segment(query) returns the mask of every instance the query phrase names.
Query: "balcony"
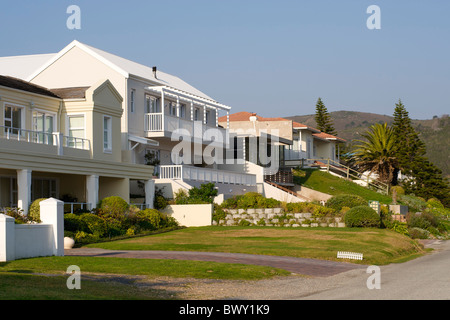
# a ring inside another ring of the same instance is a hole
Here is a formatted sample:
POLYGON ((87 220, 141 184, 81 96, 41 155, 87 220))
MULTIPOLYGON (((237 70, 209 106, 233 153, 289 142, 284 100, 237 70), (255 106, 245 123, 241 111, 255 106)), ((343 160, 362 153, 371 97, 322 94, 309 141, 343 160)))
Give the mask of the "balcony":
POLYGON ((163 179, 188 180, 206 182, 231 184, 252 186, 256 186, 256 175, 221 170, 208 168, 185 166, 187 165, 166 165, 164 166, 160 166, 160 178, 163 179))
POLYGON ((180 134, 192 137, 194 137, 194 134, 198 136, 201 135, 205 141, 211 141, 211 136, 214 135, 221 134, 223 138, 223 141, 226 141, 226 131, 224 128, 213 125, 205 124, 200 121, 193 121, 161 113, 146 113, 144 116, 144 129, 147 137, 169 137, 175 130, 182 129, 184 130, 180 134), (216 130, 206 131, 209 129, 214 129, 216 130))
MULTIPOLYGON (((50 153, 61 155, 65 154, 64 150, 65 148, 82 150, 87 151, 91 150, 90 140, 81 138, 65 136, 60 133, 51 133, 15 128, 0 126, 0 139, 3 139, 3 142, 9 141, 19 142, 19 144, 9 143, 11 142, 2 143, 5 147, 13 149, 23 149, 24 144, 29 144, 30 148, 40 152, 50 153), (31 146, 36 144, 37 148, 31 147, 31 146)), ((71 155, 74 152, 68 151, 71 155)))

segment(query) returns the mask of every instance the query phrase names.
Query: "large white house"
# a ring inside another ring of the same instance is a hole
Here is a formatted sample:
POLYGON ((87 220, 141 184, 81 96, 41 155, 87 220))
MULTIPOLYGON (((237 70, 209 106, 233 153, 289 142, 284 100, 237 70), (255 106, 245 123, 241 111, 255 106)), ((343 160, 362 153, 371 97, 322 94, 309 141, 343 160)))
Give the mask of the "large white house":
POLYGON ((213 145, 222 147, 226 145, 226 139, 218 142, 207 133, 213 129, 226 138, 227 128, 219 125, 218 119, 221 115, 228 117, 231 108, 217 101, 175 76, 163 72, 154 67, 149 67, 98 49, 75 40, 57 53, 6 57, 0 58, 0 74, 16 77, 47 88, 71 88, 75 91, 90 86, 101 79, 108 79, 122 98, 121 137, 121 159, 122 163, 139 164, 151 163, 160 165, 155 173, 160 178, 156 180, 156 185, 164 185, 169 197, 177 188, 186 188, 206 182, 214 182, 221 192, 232 194, 247 191, 256 190, 256 175, 244 172, 241 167, 228 166, 226 171, 212 161, 208 161, 208 153, 204 152, 207 147, 213 145), (191 146, 190 159, 187 158, 188 152, 174 148, 185 137, 190 137, 191 146), (173 141, 171 134, 177 130, 183 132, 183 137, 173 141), (184 159, 184 164, 179 163, 180 158, 184 159))

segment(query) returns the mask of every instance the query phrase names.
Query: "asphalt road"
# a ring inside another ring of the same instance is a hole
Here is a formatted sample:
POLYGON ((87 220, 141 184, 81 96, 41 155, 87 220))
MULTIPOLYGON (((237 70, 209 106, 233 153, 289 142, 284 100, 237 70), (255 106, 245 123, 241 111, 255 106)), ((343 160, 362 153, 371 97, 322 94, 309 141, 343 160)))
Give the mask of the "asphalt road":
POLYGON ((322 290, 318 289, 316 292, 309 294, 296 297, 291 291, 291 299, 306 299, 325 300, 330 299, 350 300, 354 299, 363 300, 450 300, 450 241, 438 241, 431 246, 435 248, 434 252, 425 256, 400 264, 392 264, 380 267, 379 288, 368 289, 367 283, 368 279, 371 286, 375 286, 375 272, 367 273, 367 270, 354 270, 347 273, 347 276, 343 275, 331 286, 322 290))

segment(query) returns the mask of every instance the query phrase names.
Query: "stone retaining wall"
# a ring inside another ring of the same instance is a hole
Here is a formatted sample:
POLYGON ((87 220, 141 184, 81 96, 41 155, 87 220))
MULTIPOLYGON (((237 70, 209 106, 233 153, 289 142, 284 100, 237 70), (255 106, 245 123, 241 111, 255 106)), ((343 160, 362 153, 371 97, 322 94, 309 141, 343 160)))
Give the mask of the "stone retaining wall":
POLYGON ((340 217, 326 217, 316 218, 310 213, 285 213, 282 208, 267 208, 265 209, 224 209, 227 214, 224 220, 220 220, 218 223, 214 222, 215 225, 233 226, 241 225, 272 226, 297 227, 345 227, 345 224, 340 217))

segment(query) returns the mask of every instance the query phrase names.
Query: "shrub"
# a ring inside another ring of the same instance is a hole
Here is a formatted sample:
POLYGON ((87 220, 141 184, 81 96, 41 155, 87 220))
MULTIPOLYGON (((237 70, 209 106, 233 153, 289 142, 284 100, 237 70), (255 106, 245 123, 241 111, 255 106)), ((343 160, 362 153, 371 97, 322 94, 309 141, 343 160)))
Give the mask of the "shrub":
POLYGON ((445 209, 444 208, 444 206, 438 199, 434 198, 430 198, 427 202, 426 206, 429 208, 445 209))
POLYGON ((107 225, 105 220, 98 216, 94 214, 90 213, 85 213, 80 216, 81 220, 86 224, 87 228, 91 234, 98 235, 96 236, 101 237, 107 233, 107 225))
POLYGON ((224 208, 236 209, 237 208, 243 209, 254 208, 273 208, 281 206, 281 202, 275 199, 271 198, 266 198, 260 194, 256 192, 249 192, 243 195, 238 195, 228 199, 223 202, 221 206, 224 208))
POLYGON ((404 188, 400 186, 392 186, 390 189, 390 194, 393 195, 395 189, 396 193, 397 196, 401 195, 404 195, 405 193, 404 188))
POLYGON ((363 198, 361 196, 348 194, 343 194, 339 195, 336 195, 329 199, 326 204, 327 207, 332 208, 338 211, 340 211, 343 207, 347 207, 352 208, 358 206, 362 206, 367 205, 367 201, 363 198))
POLYGON ((6 207, 8 208, 3 208, 1 212, 0 210, 0 213, 14 218, 16 224, 24 224, 30 222, 30 221, 29 217, 24 215, 23 212, 23 210, 18 208, 12 208, 6 207))
POLYGON ((153 206, 155 209, 160 210, 164 209, 169 203, 167 199, 164 197, 164 193, 163 191, 164 187, 160 188, 155 187, 155 194, 153 206))
POLYGON ((110 214, 113 216, 118 216, 124 214, 129 208, 129 204, 119 196, 112 196, 103 199, 100 204, 100 208, 105 212, 110 214))
POLYGON ((428 238, 430 234, 427 230, 419 228, 414 227, 414 228, 409 229, 409 234, 411 238, 416 239, 426 239, 428 238))
POLYGON ((399 197, 399 201, 403 204, 408 206, 410 211, 415 211, 413 212, 421 211, 425 209, 427 203, 422 199, 413 195, 400 195, 399 197))
POLYGON ((66 213, 68 214, 64 214, 64 230, 70 232, 84 231, 86 232, 89 230, 85 221, 78 216, 78 215, 70 213, 66 213))
POLYGON ((33 201, 29 208, 28 216, 31 221, 40 222, 41 222, 40 217, 40 207, 39 203, 44 200, 46 200, 46 198, 40 198, 33 201))
POLYGON ((169 217, 155 209, 145 209, 140 211, 136 214, 137 218, 137 225, 144 230, 154 230, 162 228, 174 227, 178 226, 178 222, 173 217, 169 217))
POLYGON ((356 206, 347 211, 345 215, 345 223, 347 227, 380 227, 380 216, 376 212, 376 211, 371 208, 367 206, 356 206))
POLYGON ((201 183, 200 188, 194 187, 190 189, 189 190, 189 203, 213 203, 214 199, 218 194, 218 190, 215 188, 215 184, 213 183, 205 183, 207 184, 202 184, 201 183))

